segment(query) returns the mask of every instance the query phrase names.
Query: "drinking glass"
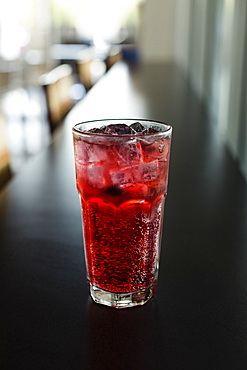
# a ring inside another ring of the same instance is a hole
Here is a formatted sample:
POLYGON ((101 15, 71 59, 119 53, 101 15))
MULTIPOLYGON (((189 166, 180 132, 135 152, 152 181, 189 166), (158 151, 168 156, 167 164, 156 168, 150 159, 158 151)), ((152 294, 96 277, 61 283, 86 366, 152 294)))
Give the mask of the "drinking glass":
POLYGON ((81 204, 83 236, 88 280, 91 297, 95 302, 118 308, 131 307, 144 304, 154 295, 157 285, 164 206, 167 189, 172 127, 164 123, 150 120, 122 119, 109 119, 83 122, 75 125, 72 130, 73 134, 76 177, 76 184, 81 204))

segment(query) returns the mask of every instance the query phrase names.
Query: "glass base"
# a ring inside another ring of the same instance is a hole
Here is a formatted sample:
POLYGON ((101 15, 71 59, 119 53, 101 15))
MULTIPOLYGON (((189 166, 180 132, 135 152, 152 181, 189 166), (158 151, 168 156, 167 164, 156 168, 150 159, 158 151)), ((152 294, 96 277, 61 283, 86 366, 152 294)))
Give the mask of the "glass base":
POLYGON ((104 305, 113 307, 118 308, 125 308, 137 306, 142 305, 149 301, 154 295, 156 290, 157 280, 155 280, 151 286, 134 292, 119 293, 115 293, 103 290, 89 283, 90 294, 94 302, 104 305))

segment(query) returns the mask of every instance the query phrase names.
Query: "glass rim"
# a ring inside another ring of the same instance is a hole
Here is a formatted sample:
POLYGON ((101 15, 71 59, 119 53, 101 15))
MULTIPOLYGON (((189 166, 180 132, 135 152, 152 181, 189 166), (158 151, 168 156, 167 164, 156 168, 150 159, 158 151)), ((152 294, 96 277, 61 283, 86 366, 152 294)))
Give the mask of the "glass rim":
POLYGON ((115 138, 134 137, 132 136, 136 137, 143 136, 141 137, 156 136, 162 136, 162 135, 171 133, 173 128, 171 125, 161 121, 149 119, 133 118, 110 118, 108 119, 99 119, 83 121, 76 124, 72 127, 72 132, 75 134, 79 135, 83 135, 93 137, 106 137, 115 138), (105 134, 91 132, 81 131, 75 127, 77 127, 77 126, 90 123, 111 122, 117 122, 121 123, 121 121, 129 121, 134 123, 137 122, 147 122, 156 124, 165 125, 166 129, 163 131, 158 131, 154 133, 147 133, 145 134, 136 132, 136 133, 116 135, 110 134, 105 134))

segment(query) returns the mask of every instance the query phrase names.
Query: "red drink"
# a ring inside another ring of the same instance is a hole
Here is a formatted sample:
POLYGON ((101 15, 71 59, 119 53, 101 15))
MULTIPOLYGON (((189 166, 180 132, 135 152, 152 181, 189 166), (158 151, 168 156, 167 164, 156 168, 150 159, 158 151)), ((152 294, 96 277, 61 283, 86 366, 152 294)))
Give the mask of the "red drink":
POLYGON ((107 122, 109 126, 99 129, 105 122, 97 122, 77 125, 73 132, 75 153, 77 189, 81 198, 84 240, 88 277, 91 287, 91 293, 97 291, 102 293, 100 299, 93 297, 98 302, 116 306, 129 306, 140 303, 142 304, 152 296, 156 284, 158 269, 160 241, 161 237, 164 201, 166 196, 171 134, 171 129, 168 125, 153 122, 151 130, 149 122, 143 120, 141 126, 136 123, 129 126, 132 121, 124 120, 123 126, 113 125, 111 120, 107 122), (124 301, 127 293, 132 293, 131 303, 116 304, 116 295, 112 304, 105 302, 107 292, 115 294, 124 301), (135 127, 142 131, 132 131, 135 127))

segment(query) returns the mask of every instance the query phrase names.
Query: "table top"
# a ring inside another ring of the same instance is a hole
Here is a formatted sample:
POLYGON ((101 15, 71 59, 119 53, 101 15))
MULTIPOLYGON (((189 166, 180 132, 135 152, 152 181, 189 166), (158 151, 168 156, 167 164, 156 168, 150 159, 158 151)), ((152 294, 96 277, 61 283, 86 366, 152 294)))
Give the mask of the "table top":
POLYGON ((247 369, 247 185, 219 135, 179 69, 171 64, 137 65, 129 66, 122 62, 113 67, 70 112, 63 125, 56 133, 52 145, 26 164, 21 173, 16 176, 0 194, 0 369, 17 369, 188 369, 247 369), (71 126, 77 122, 89 119, 120 118, 147 118, 164 121, 174 126, 168 194, 166 204, 159 279, 156 297, 144 306, 119 310, 94 304, 88 295, 82 238, 79 200, 75 186, 71 126))

